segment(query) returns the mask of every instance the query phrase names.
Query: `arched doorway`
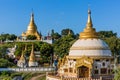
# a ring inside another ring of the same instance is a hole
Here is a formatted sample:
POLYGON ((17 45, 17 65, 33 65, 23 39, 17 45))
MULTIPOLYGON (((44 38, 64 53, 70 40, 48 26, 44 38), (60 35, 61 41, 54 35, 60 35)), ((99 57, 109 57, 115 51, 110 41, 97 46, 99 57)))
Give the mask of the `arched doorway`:
POLYGON ((78 77, 80 78, 84 78, 89 77, 89 68, 85 66, 82 66, 78 67, 78 77))

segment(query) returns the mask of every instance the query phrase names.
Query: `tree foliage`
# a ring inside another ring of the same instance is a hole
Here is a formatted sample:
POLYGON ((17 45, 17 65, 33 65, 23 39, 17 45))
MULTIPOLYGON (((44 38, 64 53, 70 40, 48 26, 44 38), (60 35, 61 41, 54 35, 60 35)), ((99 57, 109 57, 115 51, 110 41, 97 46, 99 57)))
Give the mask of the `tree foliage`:
POLYGON ((113 31, 99 31, 98 34, 99 37, 102 38, 108 38, 113 37, 117 37, 117 33, 113 33, 113 31))
MULTIPOLYGON (((120 40, 117 36, 117 33, 115 33, 112 31, 99 31, 98 33, 99 37, 105 41, 108 45, 111 51, 112 51, 112 55, 115 56, 120 55, 120 40)), ((117 58, 117 63, 119 63, 120 61, 120 57, 117 58)))
POLYGON ((99 37, 103 39, 109 46, 113 54, 117 54, 118 55, 119 54, 120 46, 120 40, 117 36, 117 33, 113 33, 112 31, 99 31, 98 33, 99 37))
POLYGON ((55 40, 60 38, 62 36, 58 33, 56 31, 55 33, 53 29, 51 33, 52 39, 54 39, 55 40))
POLYGON ((6 43, 1 45, 0 46, 0 58, 5 58, 7 56, 6 51, 8 50, 6 49, 14 46, 14 43, 6 43))
POLYGON ((53 49, 52 45, 45 43, 44 42, 41 46, 40 51, 42 60, 46 62, 50 61, 51 57, 53 54, 53 49))
MULTIPOLYGON (((52 45, 44 42, 42 42, 36 41, 38 42, 33 42, 34 46, 34 51, 40 51, 40 56, 42 57, 40 57, 43 61, 44 63, 44 61, 49 62, 51 54, 53 54, 53 49, 52 45)), ((15 52, 16 57, 20 57, 23 49, 24 52, 25 48, 25 45, 27 45, 27 49, 24 53, 27 58, 29 58, 31 51, 32 47, 32 43, 28 42, 30 43, 21 42, 23 43, 20 42, 16 43, 17 47, 17 48, 15 52)))
POLYGON ((11 62, 10 62, 6 59, 1 58, 0 61, 0 66, 1 68, 12 67, 16 65, 14 64, 11 62))
POLYGON ((74 40, 74 38, 70 36, 65 36, 55 41, 54 45, 53 43, 54 49, 54 53, 60 57, 63 57, 64 55, 68 55, 69 51, 69 49, 71 46, 74 40))
POLYGON ((115 73, 114 80, 119 80, 120 78, 120 69, 119 67, 116 71, 115 69, 115 73))
POLYGON ((27 40, 36 40, 38 38, 34 35, 28 35, 27 38, 27 40))
POLYGON ((7 40, 14 40, 18 37, 14 34, 10 34, 6 33, 8 34, 1 34, 0 36, 0 40, 4 41, 7 40))
POLYGON ((63 36, 70 35, 74 35, 74 34, 73 30, 72 30, 68 28, 67 29, 63 29, 61 32, 62 37, 63 36))

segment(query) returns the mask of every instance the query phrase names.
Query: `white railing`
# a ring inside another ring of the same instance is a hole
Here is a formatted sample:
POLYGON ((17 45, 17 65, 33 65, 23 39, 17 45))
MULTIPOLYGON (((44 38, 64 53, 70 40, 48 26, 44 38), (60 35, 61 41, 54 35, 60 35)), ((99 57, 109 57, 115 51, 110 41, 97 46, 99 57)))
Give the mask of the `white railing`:
MULTIPOLYGON (((46 80, 99 80, 103 80, 101 76, 99 79, 98 78, 94 79, 90 78, 65 78, 59 77, 48 75, 46 75, 46 80)), ((109 80, 113 80, 111 79, 106 79, 109 80)))
POLYGON ((107 76, 105 77, 106 76, 101 76, 98 78, 79 78, 67 77, 69 78, 62 76, 60 76, 54 73, 48 72, 46 74, 46 80, 114 80, 114 78, 111 74, 111 76, 107 76))
POLYGON ((48 71, 53 71, 55 69, 52 67, 42 67, 38 68, 0 68, 0 71, 13 71, 18 72, 22 71, 23 72, 32 71, 36 72, 34 71, 39 71, 43 72, 48 71))

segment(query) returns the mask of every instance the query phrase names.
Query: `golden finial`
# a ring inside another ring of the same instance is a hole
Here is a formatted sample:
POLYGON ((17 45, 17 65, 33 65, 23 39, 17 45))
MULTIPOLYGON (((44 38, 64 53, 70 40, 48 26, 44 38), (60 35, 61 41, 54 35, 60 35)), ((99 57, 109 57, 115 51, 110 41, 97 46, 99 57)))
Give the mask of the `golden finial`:
POLYGON ((82 33, 81 31, 79 38, 82 39, 94 38, 98 38, 95 28, 93 28, 93 26, 91 16, 91 11, 92 10, 88 9, 88 18, 87 22, 86 27, 82 33))
POLYGON ((35 22, 34 21, 34 14, 32 10, 31 17, 31 21, 35 22))
POLYGON ((88 27, 92 27, 92 24, 91 16, 91 12, 89 8, 88 11, 88 16, 87 25, 90 24, 91 24, 91 25, 87 26, 88 27))
POLYGON ((34 62, 35 60, 34 48, 34 44, 32 44, 32 48, 30 56, 29 62, 34 62))
POLYGON ((36 26, 34 22, 34 13, 32 11, 31 16, 31 17, 30 21, 29 26, 36 28, 36 26))

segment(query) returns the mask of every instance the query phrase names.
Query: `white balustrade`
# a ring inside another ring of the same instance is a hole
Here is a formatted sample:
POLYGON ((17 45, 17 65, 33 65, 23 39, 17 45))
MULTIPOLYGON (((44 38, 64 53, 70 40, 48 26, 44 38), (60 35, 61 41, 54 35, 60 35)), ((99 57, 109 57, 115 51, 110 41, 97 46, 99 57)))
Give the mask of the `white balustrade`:
POLYGON ((38 68, 0 68, 0 71, 14 71, 18 72, 21 71, 25 72, 30 71, 44 71, 42 72, 47 71, 53 71, 54 69, 54 67, 42 67, 38 68))

